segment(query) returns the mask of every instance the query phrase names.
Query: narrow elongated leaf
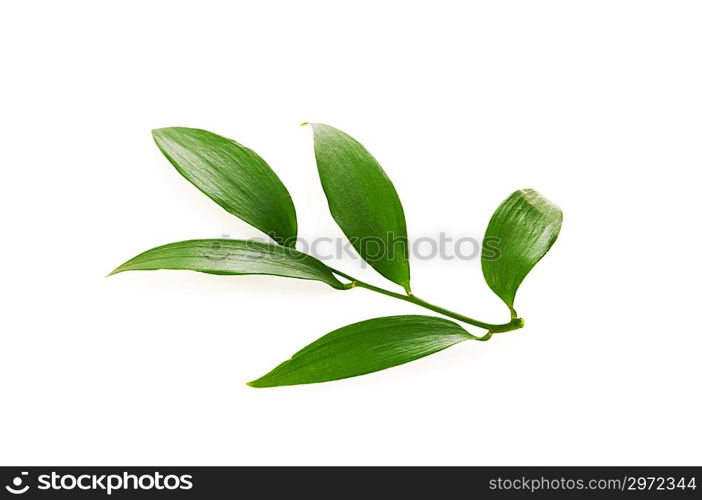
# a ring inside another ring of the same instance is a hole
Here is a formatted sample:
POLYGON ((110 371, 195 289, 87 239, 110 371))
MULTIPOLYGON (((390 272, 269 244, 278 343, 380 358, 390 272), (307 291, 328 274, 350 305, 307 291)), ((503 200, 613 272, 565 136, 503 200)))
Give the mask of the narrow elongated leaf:
POLYGON ((253 151, 231 140, 204 130, 178 127, 155 129, 152 133, 157 146, 183 177, 226 210, 267 234, 277 242, 294 246, 297 234, 297 225, 295 209, 289 193, 278 177, 263 159, 253 151))
POLYGON ((562 214, 561 209, 533 189, 523 189, 513 193, 499 206, 493 215, 486 230, 482 254, 482 268, 484 277, 488 285, 506 304, 514 314, 514 299, 517 291, 524 278, 536 264, 548 251, 557 239, 562 223, 562 214))
POLYGON ((409 362, 442 350, 462 341, 476 338, 454 322, 445 319, 427 316, 407 315, 376 318, 349 325, 336 330, 322 337, 295 354, 263 377, 249 383, 253 387, 268 387, 303 384, 330 381, 366 374, 409 362))
POLYGON ((328 267, 313 257, 288 247, 258 242, 226 239, 204 239, 178 242, 156 247, 137 256, 118 267, 110 274, 116 274, 124 271, 169 269, 174 270, 188 270, 220 275, 243 275, 252 274, 271 275, 321 281, 337 289, 349 288, 337 280, 328 267))
POLYGON ((315 156, 322 185, 333 217, 361 257, 386 278, 408 289, 410 278, 406 223, 402 206, 394 186, 374 157, 357 141, 345 133, 330 126, 322 124, 311 124, 314 134, 315 156))

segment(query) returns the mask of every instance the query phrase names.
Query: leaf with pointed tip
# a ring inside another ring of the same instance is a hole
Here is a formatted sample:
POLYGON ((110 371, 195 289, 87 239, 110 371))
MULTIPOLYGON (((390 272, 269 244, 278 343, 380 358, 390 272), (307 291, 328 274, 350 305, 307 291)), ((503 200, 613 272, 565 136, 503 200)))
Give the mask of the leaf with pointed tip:
POLYGON ((394 186, 374 157, 358 142, 346 133, 327 125, 313 123, 315 157, 320 178, 332 216, 362 258, 384 277, 408 289, 410 278, 406 223, 403 208, 394 186))
POLYGON ((562 214, 561 209, 533 189, 522 189, 513 193, 497 208, 488 225, 483 243, 482 258, 482 269, 485 280, 492 290, 501 298, 514 314, 514 299, 519 286, 530 271, 548 251, 557 239, 562 223, 562 214))
POLYGON ((253 274, 278 276, 321 281, 337 289, 349 288, 335 277, 327 266, 313 257, 288 247, 251 241, 224 239, 204 239, 176 242, 151 249, 131 259, 114 270, 111 274, 116 274, 124 271, 169 269, 174 270, 188 270, 220 275, 249 275, 253 274))
POLYGON ((345 326, 322 337, 303 349, 262 377, 247 384, 258 388, 323 382, 347 378, 370 373, 406 363, 440 351, 462 341, 476 338, 454 322, 440 318, 416 315, 406 315, 376 318, 345 326))
POLYGON ((180 174, 206 195, 229 212, 267 234, 278 243, 294 246, 297 235, 296 213, 290 194, 277 176, 264 160, 253 151, 229 139, 204 130, 179 127, 152 130, 153 137, 158 147, 180 174))

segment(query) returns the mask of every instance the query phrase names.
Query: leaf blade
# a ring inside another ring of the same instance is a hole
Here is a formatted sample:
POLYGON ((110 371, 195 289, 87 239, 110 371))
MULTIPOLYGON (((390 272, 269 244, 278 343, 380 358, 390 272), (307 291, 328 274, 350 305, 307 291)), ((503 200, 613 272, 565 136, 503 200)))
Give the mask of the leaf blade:
POLYGON ((260 242, 228 239, 204 239, 202 240, 190 240, 163 245, 146 251, 127 261, 113 271, 110 275, 127 271, 168 269, 173 270, 187 270, 220 275, 250 275, 254 274, 278 276, 321 281, 337 289, 348 288, 336 278, 328 267, 313 257, 288 247, 260 242))
POLYGON ((409 290, 410 274, 406 222, 401 202, 392 182, 372 155, 357 141, 346 133, 325 124, 313 123, 314 147, 319 176, 332 216, 362 258, 384 277, 409 290))
POLYGON ((204 130, 181 127, 154 129, 152 133, 156 145, 181 175, 207 196, 229 212, 260 230, 279 243, 294 246, 297 235, 296 213, 290 194, 277 176, 264 160, 252 150, 232 140, 204 130))
POLYGON ((548 251, 557 239, 562 225, 562 210, 534 189, 523 189, 514 192, 497 208, 490 221, 486 230, 481 257, 483 275, 490 288, 501 298, 514 314, 514 300, 519 287, 526 276, 548 251))
POLYGON ((403 364, 440 351, 462 341, 476 338, 454 322, 441 318, 426 316, 408 315, 376 318, 345 326, 331 332, 299 351, 265 375, 247 384, 257 388, 316 383, 342 379, 366 374, 403 364))

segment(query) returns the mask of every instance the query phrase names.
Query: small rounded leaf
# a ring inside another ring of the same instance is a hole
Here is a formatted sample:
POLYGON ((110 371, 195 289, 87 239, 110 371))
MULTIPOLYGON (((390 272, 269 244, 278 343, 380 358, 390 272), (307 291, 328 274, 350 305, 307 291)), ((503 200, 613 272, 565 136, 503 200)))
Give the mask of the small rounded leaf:
POLYGON ((522 189, 513 193, 497 208, 488 225, 483 242, 482 257, 482 269, 485 280, 492 290, 501 298, 514 314, 514 299, 517 291, 524 278, 536 264, 548 251, 557 239, 562 223, 562 214, 561 209, 533 189, 522 189))

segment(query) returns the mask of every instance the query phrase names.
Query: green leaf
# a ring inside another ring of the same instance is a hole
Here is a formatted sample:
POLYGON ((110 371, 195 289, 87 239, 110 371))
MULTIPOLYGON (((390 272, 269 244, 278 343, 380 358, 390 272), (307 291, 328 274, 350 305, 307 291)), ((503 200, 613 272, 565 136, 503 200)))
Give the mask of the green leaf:
POLYGON ((179 173, 206 195, 229 212, 267 234, 278 243, 294 246, 297 234, 297 225, 295 209, 290 194, 277 176, 264 160, 253 151, 231 140, 204 130, 178 127, 152 130, 153 137, 158 147, 179 173))
POLYGON ((383 276, 409 290, 410 273, 409 268, 406 222, 401 202, 392 183, 376 160, 361 144, 344 132, 324 124, 311 124, 314 134, 315 157, 322 185, 333 217, 361 257, 383 276))
POLYGON ((442 350, 462 341, 476 338, 454 322, 444 319, 434 317, 413 315, 376 318, 349 325, 336 330, 322 337, 303 349, 262 377, 247 384, 256 388, 324 382, 366 374, 409 362, 442 350))
POLYGON ((172 243, 151 249, 124 263, 110 274, 115 274, 126 271, 167 269, 172 270, 188 270, 220 275, 247 275, 251 274, 270 275, 321 281, 337 289, 345 289, 349 287, 337 280, 328 267, 313 257, 288 247, 259 242, 227 239, 204 239, 172 243))
POLYGON ((525 277, 536 264, 548 251, 557 239, 562 223, 562 214, 561 209, 533 189, 523 189, 513 193, 500 205, 493 215, 486 230, 482 253, 482 268, 484 277, 488 285, 506 304, 514 314, 514 298, 519 287, 525 277))

